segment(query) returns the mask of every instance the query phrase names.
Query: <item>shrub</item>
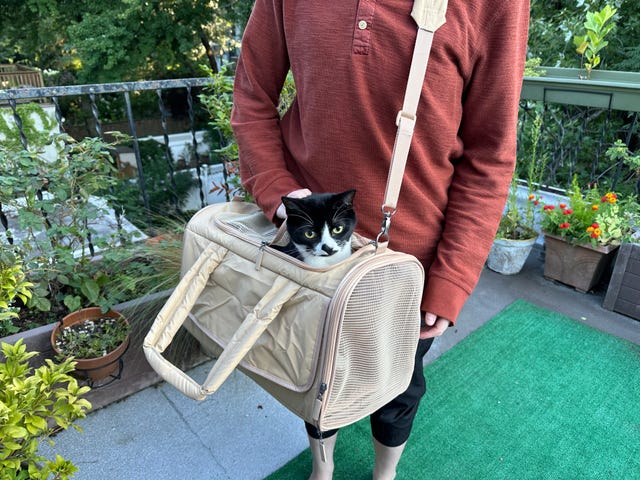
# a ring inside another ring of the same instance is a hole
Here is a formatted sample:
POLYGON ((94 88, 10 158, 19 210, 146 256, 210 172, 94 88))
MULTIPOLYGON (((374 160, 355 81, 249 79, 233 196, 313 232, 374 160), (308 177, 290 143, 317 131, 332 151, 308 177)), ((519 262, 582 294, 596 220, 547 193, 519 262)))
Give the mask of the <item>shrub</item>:
POLYGON ((88 401, 80 397, 90 391, 89 387, 79 387, 77 382, 69 373, 73 371, 75 363, 70 359, 58 364, 47 359, 46 364, 34 370, 28 363, 29 359, 37 355, 37 352, 27 352, 26 346, 20 340, 13 345, 2 343, 4 362, 0 364, 0 466, 1 478, 18 480, 29 479, 68 479, 77 469, 73 463, 58 455, 51 461, 38 453, 38 445, 42 438, 51 434, 55 428, 66 429, 72 426, 79 431, 81 429, 72 423, 77 419, 84 418, 91 405, 88 401))

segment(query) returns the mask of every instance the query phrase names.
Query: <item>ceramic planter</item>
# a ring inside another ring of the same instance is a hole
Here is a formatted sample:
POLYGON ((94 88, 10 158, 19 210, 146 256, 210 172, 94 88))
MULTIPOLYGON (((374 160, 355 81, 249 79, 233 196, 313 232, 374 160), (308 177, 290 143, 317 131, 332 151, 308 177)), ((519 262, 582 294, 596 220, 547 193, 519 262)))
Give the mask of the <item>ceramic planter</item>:
POLYGON ((585 71, 575 68, 564 68, 540 67, 546 71, 546 75, 538 77, 525 77, 523 83, 521 94, 522 99, 617 110, 639 112, 640 108, 640 73, 602 70, 593 70, 589 80, 584 79, 585 71))
MULTIPOLYGON (((80 376, 88 379, 91 383, 100 382, 107 378, 111 377, 111 381, 119 378, 122 368, 121 358, 127 350, 129 343, 129 335, 126 340, 115 349, 101 357, 85 359, 75 359, 76 363, 76 370, 80 376)), ((107 317, 118 318, 123 315, 112 309, 103 314, 99 307, 90 307, 73 312, 63 318, 62 321, 55 326, 51 333, 51 344, 54 351, 57 355, 63 355, 56 346, 55 340, 62 328, 102 317, 107 317)))
POLYGON ((619 249, 611 279, 603 304, 604 308, 618 312, 635 319, 640 320, 640 244, 623 244, 619 249))
POLYGON ((556 280, 567 285, 572 286, 579 291, 585 293, 597 285, 610 265, 618 246, 605 246, 593 247, 589 245, 578 245, 570 244, 561 237, 544 233, 545 251, 544 276, 549 279, 556 280))
POLYGON ((511 275, 519 273, 523 267, 535 243, 536 238, 524 240, 499 239, 495 238, 491 250, 487 259, 487 267, 495 272, 507 275, 511 275))

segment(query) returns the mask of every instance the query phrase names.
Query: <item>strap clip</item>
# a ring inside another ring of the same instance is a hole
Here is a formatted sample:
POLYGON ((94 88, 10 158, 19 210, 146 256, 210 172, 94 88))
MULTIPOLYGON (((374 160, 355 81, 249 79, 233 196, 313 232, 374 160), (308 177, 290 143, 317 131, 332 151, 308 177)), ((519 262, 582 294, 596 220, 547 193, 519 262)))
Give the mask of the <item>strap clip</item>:
POLYGON ((391 217, 396 213, 396 209, 390 209, 384 205, 382 208, 383 218, 380 232, 378 234, 375 241, 376 249, 379 244, 384 237, 388 243, 389 239, 389 232, 391 224, 391 217))

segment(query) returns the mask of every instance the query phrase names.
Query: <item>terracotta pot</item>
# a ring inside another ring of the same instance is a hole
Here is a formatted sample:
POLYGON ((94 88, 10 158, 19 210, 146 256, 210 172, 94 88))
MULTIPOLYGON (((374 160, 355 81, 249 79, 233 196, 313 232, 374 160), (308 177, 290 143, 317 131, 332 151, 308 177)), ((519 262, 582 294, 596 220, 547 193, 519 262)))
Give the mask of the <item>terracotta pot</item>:
POLYGON ((589 245, 572 245, 559 236, 544 233, 545 243, 545 252, 544 275, 546 277, 574 287, 583 293, 592 289, 601 279, 603 274, 610 265, 618 246, 603 246, 593 247, 589 245))
MULTIPOLYGON (((76 371, 85 378, 87 378, 92 382, 97 382, 111 376, 117 379, 120 368, 120 360, 128 348, 129 342, 129 335, 124 342, 114 350, 101 357, 86 359, 73 359, 76 363, 76 371)), ((61 322, 56 325, 51 333, 51 345, 56 354, 60 355, 62 354, 56 346, 55 341, 61 328, 76 324, 82 323, 86 321, 103 317, 107 317, 118 318, 124 315, 114 310, 109 310, 103 314, 99 307, 89 307, 71 313, 63 318, 61 322)))

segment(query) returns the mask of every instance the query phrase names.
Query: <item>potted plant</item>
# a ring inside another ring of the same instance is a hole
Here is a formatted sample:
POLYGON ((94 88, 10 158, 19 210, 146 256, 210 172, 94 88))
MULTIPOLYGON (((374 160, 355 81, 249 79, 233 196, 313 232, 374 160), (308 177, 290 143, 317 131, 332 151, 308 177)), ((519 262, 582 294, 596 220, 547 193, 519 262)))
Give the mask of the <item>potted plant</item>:
POLYGON ((519 273, 524 265, 539 235, 535 228, 535 206, 537 201, 535 192, 539 185, 546 165, 546 154, 538 161, 538 147, 543 119, 540 115, 535 115, 531 125, 529 142, 530 146, 518 160, 512 181, 505 209, 503 214, 491 249, 487 261, 487 267, 496 272, 509 275, 519 273), (519 206, 518 198, 519 188, 518 176, 520 171, 526 167, 526 182, 527 194, 524 209, 519 206))
POLYGON ((66 429, 71 426, 79 430, 73 422, 84 417, 92 405, 81 397, 91 390, 88 386, 80 387, 76 379, 68 374, 74 369, 74 362, 70 359, 58 364, 50 360, 35 370, 28 363, 29 359, 35 356, 37 352, 28 352, 21 339, 14 344, 2 343, 2 362, 0 362, 0 469, 3 479, 53 478, 63 480, 69 478, 77 469, 73 463, 57 455, 53 461, 38 454, 38 443, 57 429, 66 429))
POLYGON ((607 4, 600 12, 594 12, 588 11, 586 14, 586 20, 584 23, 585 35, 575 35, 573 41, 576 48, 576 52, 581 55, 582 65, 586 72, 586 79, 590 79, 592 70, 598 66, 601 62, 600 51, 608 45, 608 41, 604 39, 616 26, 613 18, 618 10, 607 4))
POLYGON ((541 225, 545 242, 545 257, 544 276, 572 286, 585 293, 598 283, 612 260, 612 254, 622 242, 630 240, 634 233, 633 226, 640 213, 638 203, 631 197, 624 199, 614 192, 608 192, 603 195, 594 187, 583 193, 574 178, 568 193, 568 203, 546 204, 542 207, 541 225))
POLYGON ((130 326, 126 318, 120 313, 114 310, 103 311, 98 307, 89 307, 71 313, 63 318, 61 322, 55 326, 51 333, 51 344, 54 351, 61 358, 74 358, 76 362, 76 370, 93 384, 106 378, 117 379, 122 368, 121 358, 127 350, 129 344, 130 326))

